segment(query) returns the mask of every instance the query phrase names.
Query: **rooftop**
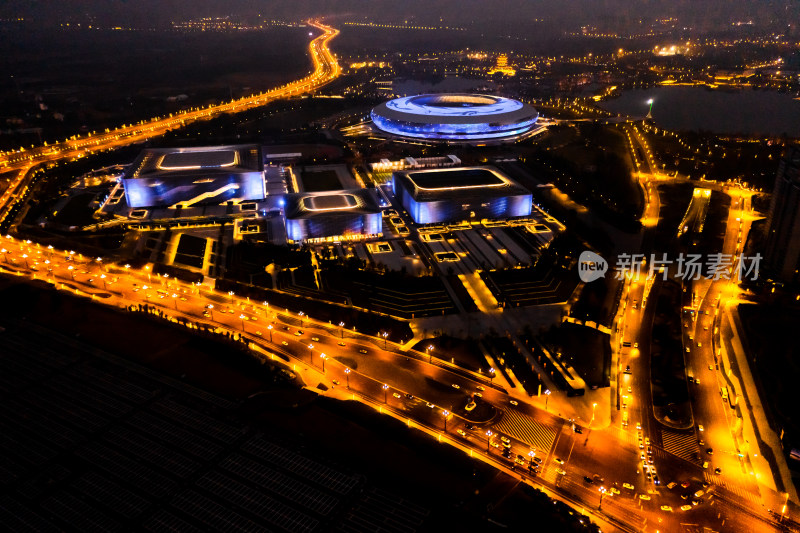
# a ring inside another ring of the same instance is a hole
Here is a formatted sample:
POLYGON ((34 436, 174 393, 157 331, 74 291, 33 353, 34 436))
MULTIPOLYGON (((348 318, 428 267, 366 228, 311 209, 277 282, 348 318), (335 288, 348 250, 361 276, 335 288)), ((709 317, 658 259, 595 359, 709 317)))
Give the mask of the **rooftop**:
POLYGON ((256 145, 229 145, 227 146, 147 149, 143 151, 133 164, 128 167, 123 177, 127 179, 162 178, 193 176, 209 176, 229 174, 237 174, 263 171, 260 147, 256 145))
POLYGON ((311 218, 321 216, 349 216, 361 214, 373 214, 381 212, 374 190, 366 189, 356 189, 347 191, 327 192, 313 192, 288 194, 285 198, 285 214, 287 219, 311 218))
POLYGON ((492 198, 500 196, 513 196, 525 194, 530 195, 529 191, 495 168, 487 166, 485 167, 460 167, 448 169, 438 169, 404 172, 395 172, 394 176, 402 182, 406 188, 417 201, 434 201, 448 198, 473 199, 480 197, 492 198))

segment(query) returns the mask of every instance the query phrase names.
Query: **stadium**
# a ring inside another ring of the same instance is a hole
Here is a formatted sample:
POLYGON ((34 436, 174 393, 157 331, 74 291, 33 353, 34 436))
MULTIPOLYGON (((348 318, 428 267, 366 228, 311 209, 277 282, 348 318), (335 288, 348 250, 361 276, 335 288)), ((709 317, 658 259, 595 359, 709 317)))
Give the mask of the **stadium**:
POLYGON ((532 194, 494 167, 465 167, 404 172, 400 171, 394 173, 392 182, 394 194, 417 224, 429 224, 467 220, 498 219, 530 216, 532 207, 532 194))
POLYGON ((512 142, 537 130, 538 112, 532 107, 516 100, 488 95, 460 94, 426 94, 389 100, 371 110, 371 118, 375 127, 382 132, 402 138, 435 142, 459 143, 512 142))

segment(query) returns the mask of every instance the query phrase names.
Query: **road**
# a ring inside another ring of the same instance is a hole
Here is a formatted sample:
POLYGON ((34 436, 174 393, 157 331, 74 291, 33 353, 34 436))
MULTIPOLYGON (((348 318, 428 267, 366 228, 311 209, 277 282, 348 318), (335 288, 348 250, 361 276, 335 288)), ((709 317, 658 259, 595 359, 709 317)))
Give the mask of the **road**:
POLYGON ((0 173, 9 170, 20 171, 33 165, 64 160, 74 160, 99 151, 109 150, 142 142, 198 120, 205 120, 227 113, 235 113, 262 106, 276 100, 315 91, 339 76, 342 70, 329 47, 329 42, 338 35, 339 31, 316 20, 309 20, 308 25, 322 32, 309 43, 309 52, 314 69, 308 76, 271 90, 222 103, 199 108, 192 108, 176 113, 141 121, 135 124, 125 125, 112 130, 84 135, 78 135, 54 144, 0 154, 0 173))

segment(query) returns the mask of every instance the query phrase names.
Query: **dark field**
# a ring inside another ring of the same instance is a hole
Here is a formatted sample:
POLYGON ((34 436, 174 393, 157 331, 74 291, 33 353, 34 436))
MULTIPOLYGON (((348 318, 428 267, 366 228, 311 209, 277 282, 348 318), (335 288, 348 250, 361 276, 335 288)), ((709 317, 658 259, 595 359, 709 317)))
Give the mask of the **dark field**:
POLYGON ((0 149, 62 138, 78 132, 113 127, 138 120, 261 91, 300 77, 312 69, 307 53, 308 33, 301 28, 270 27, 262 31, 184 33, 168 30, 113 31, 109 30, 65 29, 53 31, 46 34, 8 29, 0 33, 0 69, 5 75, 0 78, 0 107, 10 122, 12 133, 0 135, 0 149), (43 127, 42 139, 36 132, 20 133, 14 130, 43 127))

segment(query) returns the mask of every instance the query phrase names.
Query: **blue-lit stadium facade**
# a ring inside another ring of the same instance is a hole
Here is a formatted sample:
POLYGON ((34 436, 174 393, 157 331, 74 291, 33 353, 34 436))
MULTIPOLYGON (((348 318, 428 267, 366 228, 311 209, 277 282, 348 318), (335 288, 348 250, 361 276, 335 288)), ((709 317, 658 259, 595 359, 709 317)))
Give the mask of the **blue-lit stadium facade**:
POLYGON ((513 141, 530 133, 536 128, 538 113, 533 107, 516 100, 488 95, 450 94, 427 94, 390 100, 374 108, 371 113, 372 123, 381 131, 397 137, 437 142, 470 143, 513 141))
POLYGON ((284 212, 287 240, 291 242, 316 243, 361 240, 382 236, 382 220, 381 211, 373 190, 360 189, 344 191, 315 193, 298 193, 286 195, 284 212))
POLYGON ((256 145, 230 146, 144 150, 133 164, 127 169, 122 178, 127 204, 132 208, 181 206, 185 207, 220 204, 228 201, 257 200, 265 198, 264 174, 260 148, 256 145))
POLYGON ((392 183, 394 193, 417 224, 434 224, 467 220, 498 219, 530 216, 532 207, 532 194, 493 167, 470 167, 466 168, 443 169, 394 173, 392 183))

